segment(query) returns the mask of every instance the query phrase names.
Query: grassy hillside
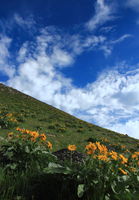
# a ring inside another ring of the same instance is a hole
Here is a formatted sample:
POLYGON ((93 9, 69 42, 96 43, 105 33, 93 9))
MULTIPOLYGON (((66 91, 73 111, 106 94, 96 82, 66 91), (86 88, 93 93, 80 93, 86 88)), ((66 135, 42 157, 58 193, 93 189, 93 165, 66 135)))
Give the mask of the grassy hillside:
POLYGON ((135 200, 139 199, 139 141, 126 135, 119 134, 83 121, 76 118, 47 104, 41 102, 18 91, 0 84, 0 200, 54 200, 116 200, 135 200))
POLYGON ((114 146, 115 144, 124 145, 129 149, 134 150, 139 150, 139 141, 126 135, 120 134, 100 127, 86 122, 76 118, 66 113, 47 104, 41 102, 12 88, 0 84, 0 112, 1 110, 0 116, 1 116, 0 120, 4 123, 2 120, 9 120, 9 118, 16 122, 13 127, 9 125, 5 126, 1 126, 0 131, 0 136, 5 136, 9 132, 14 131, 16 127, 25 128, 31 130, 36 130, 40 132, 46 134, 49 141, 53 143, 53 151, 57 150, 61 148, 66 148, 68 144, 74 144, 78 146, 78 150, 82 150, 82 148, 88 140, 97 141, 107 140, 114 146), (6 117, 3 119, 4 116, 8 116, 6 117))

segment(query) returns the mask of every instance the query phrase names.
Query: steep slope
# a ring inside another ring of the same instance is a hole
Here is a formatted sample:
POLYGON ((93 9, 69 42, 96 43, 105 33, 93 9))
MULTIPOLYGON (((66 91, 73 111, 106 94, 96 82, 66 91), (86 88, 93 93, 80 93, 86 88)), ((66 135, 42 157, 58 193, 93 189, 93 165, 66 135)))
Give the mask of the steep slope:
POLYGON ((120 134, 100 127, 86 122, 79 119, 49 105, 39 101, 12 88, 6 86, 0 83, 0 112, 1 110, 0 117, 0 132, 1 136, 5 136, 9 132, 14 131, 17 126, 23 128, 31 130, 38 130, 38 131, 46 134, 48 138, 53 144, 54 150, 61 149, 59 148, 64 148, 69 144, 74 144, 78 145, 78 149, 81 150, 82 148, 88 140, 92 141, 99 140, 103 140, 108 139, 114 146, 115 144, 126 145, 130 149, 138 150, 139 146, 139 141, 126 135, 120 134), (10 115, 11 119, 16 122, 14 126, 7 125, 3 126, 1 124, 5 122, 10 115))

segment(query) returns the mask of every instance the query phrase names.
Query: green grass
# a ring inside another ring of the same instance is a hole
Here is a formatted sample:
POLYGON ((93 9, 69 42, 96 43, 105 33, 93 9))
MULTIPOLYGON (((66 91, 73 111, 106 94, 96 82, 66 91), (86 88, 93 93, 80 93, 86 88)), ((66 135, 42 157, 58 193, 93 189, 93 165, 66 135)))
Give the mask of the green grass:
MULTIPOLYGON (((0 111, 9 113, 13 113, 13 114, 18 121, 18 126, 21 128, 26 128, 30 130, 37 130, 42 133, 46 134, 49 141, 53 143, 53 151, 63 148, 66 148, 68 144, 74 144, 78 146, 78 150, 82 150, 84 146, 89 138, 95 138, 96 140, 100 140, 103 138, 107 138, 111 144, 116 144, 125 145, 129 149, 137 151, 139 150, 139 140, 129 137, 126 135, 120 134, 100 127, 93 124, 91 124, 79 119, 49 105, 39 101, 12 88, 0 84, 0 111)), ((15 128, 10 128, 6 129, 0 128, 0 136, 5 136, 7 133, 15 130, 15 128)))

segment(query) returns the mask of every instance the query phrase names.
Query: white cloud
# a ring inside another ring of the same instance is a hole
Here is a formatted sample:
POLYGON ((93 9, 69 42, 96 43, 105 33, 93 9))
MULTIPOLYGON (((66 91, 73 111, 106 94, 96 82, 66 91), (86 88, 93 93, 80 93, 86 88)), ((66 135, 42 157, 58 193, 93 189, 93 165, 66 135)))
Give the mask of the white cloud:
POLYGON ((18 62, 20 62, 24 61, 28 53, 28 47, 27 49, 28 45, 28 42, 27 42, 23 43, 23 44, 20 48, 18 52, 17 59, 18 62))
POLYGON ((114 45, 115 45, 122 42, 126 39, 132 37, 134 37, 130 34, 125 34, 123 35, 117 39, 115 40, 108 40, 110 41, 107 40, 103 41, 105 42, 101 44, 99 48, 102 50, 103 50, 104 54, 106 57, 110 55, 111 54, 114 47, 114 45))
POLYGON ((52 63, 53 65, 57 65, 57 64, 62 67, 68 65, 72 64, 73 63, 73 59, 71 55, 70 54, 66 52, 66 49, 65 51, 57 47, 54 47, 52 56, 51 57, 52 63))
POLYGON ((9 56, 9 52, 8 49, 10 45, 11 41, 11 39, 6 36, 2 35, 0 35, 0 56, 1 60, 0 58, 0 64, 4 62, 5 59, 9 56))
POLYGON ((8 80, 7 84, 41 100, 56 105, 56 102, 52 99, 55 99, 55 94, 60 93, 66 89, 64 88, 70 88, 71 83, 71 79, 65 79, 57 70, 57 66, 65 67, 66 66, 72 64, 73 60, 72 56, 65 50, 60 48, 57 43, 56 35, 53 36, 47 32, 47 33, 40 34, 42 35, 36 37, 36 41, 34 43, 29 41, 23 44, 19 50, 17 57, 19 64, 16 71, 16 75, 12 78, 8 80))
POLYGON ((3 74, 8 76, 11 77, 14 75, 15 71, 15 70, 12 64, 10 65, 9 66, 8 59, 10 57, 9 48, 11 44, 12 40, 12 39, 4 35, 0 35, 0 72, 3 73, 3 74))
POLYGON ((26 18, 25 19, 18 14, 15 14, 14 16, 14 20, 17 24, 23 28, 29 28, 30 29, 31 28, 36 24, 34 20, 32 15, 30 15, 26 18))
POLYGON ((23 63, 19 65, 18 71, 18 75, 8 81, 8 85, 15 87, 20 90, 34 97, 57 107, 65 111, 75 115, 81 118, 89 121, 94 122, 99 125, 122 133, 125 133, 133 137, 139 137, 137 132, 139 127, 138 119, 139 120, 138 114, 139 112, 139 97, 138 93, 139 89, 139 71, 136 70, 133 74, 133 71, 121 75, 118 71, 108 71, 101 74, 95 82, 89 84, 85 87, 80 89, 76 87, 72 84, 72 80, 64 77, 54 66, 51 61, 51 55, 50 57, 46 55, 45 56, 37 55, 34 59, 29 58, 23 63))
POLYGON ((103 24, 108 21, 113 19, 113 9, 109 4, 108 6, 105 2, 105 0, 97 0, 95 8, 95 15, 86 23, 86 27, 90 30, 93 30, 97 28, 98 26, 103 24))
POLYGON ((102 44, 103 44, 103 43, 106 39, 106 37, 102 36, 97 36, 93 35, 88 37, 84 40, 84 41, 82 45, 82 47, 86 48, 91 47, 96 47, 102 44))
POLYGON ((131 34, 125 34, 123 35, 117 39, 110 42, 112 44, 116 44, 121 42, 125 40, 126 38, 133 37, 131 34))
MULTIPOLYGON (((115 130, 116 126, 119 132, 125 132, 131 136, 138 137, 131 130, 136 127, 136 131, 139 127, 137 121, 138 121, 139 105, 139 97, 138 93, 139 89, 139 71, 134 69, 125 73, 119 73, 118 69, 105 71, 99 75, 96 81, 86 85, 84 88, 79 88, 72 83, 72 79, 68 79, 60 72, 61 68, 70 66, 75 62, 76 56, 87 50, 99 49, 103 50, 106 54, 110 54, 114 45, 131 36, 126 34, 117 39, 108 41, 107 37, 91 35, 84 37, 80 35, 67 36, 58 34, 55 30, 50 30, 48 28, 40 30, 38 35, 34 37, 32 41, 25 41, 20 48, 15 59, 19 63, 15 66, 10 63, 11 69, 8 64, 6 69, 4 64, 2 68, 10 77, 6 84, 15 88, 38 99, 88 121, 93 122, 101 126, 115 130)), ((0 51, 0 55, 5 65, 10 60, 11 53, 10 53, 9 48, 12 40, 5 36, 0 40, 0 46, 3 51, 0 51)), ((103 1, 97 1, 101 3, 103 7, 103 1)), ((124 67, 124 63, 122 63, 122 67, 124 67)))
POLYGON ((103 33, 109 33, 117 31, 116 30, 116 25, 112 25, 114 26, 105 26, 101 28, 100 27, 100 32, 103 33))
POLYGON ((102 35, 97 35, 99 36, 93 35, 92 34, 86 37, 81 36, 83 35, 74 35, 69 37, 68 39, 69 43, 68 44, 68 48, 69 46, 71 50, 72 48, 72 52, 76 55, 79 55, 80 54, 86 50, 98 49, 96 50, 98 50, 100 46, 104 44, 107 39, 107 38, 102 35))
POLYGON ((137 11, 139 11, 139 1, 137 0, 127 0, 126 5, 126 6, 131 8, 137 11))
POLYGON ((139 139, 139 119, 137 120, 130 120, 123 125, 123 123, 118 123, 112 126, 106 128, 109 128, 114 131, 125 134, 127 134, 132 137, 139 139))

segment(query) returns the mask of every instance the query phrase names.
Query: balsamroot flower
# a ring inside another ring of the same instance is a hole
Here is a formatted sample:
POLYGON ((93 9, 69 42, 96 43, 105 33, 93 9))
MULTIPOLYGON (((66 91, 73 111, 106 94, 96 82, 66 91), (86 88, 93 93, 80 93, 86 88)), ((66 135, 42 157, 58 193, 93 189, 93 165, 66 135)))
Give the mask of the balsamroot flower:
POLYGON ((97 156, 99 160, 108 161, 108 157, 105 155, 99 155, 97 156))
POLYGON ((75 151, 76 150, 76 146, 74 145, 68 145, 68 150, 71 151, 75 151))
POLYGON ((132 158, 138 160, 139 154, 139 152, 134 152, 134 154, 132 154, 132 158))
POLYGON ((8 138, 11 139, 12 138, 14 133, 13 132, 9 132, 11 133, 8 133, 8 138))
POLYGON ((117 152, 113 151, 109 152, 109 154, 113 160, 118 160, 118 156, 117 152))
POLYGON ((128 173, 121 168, 117 168, 123 173, 121 174, 127 175, 128 173))
POLYGON ((96 145, 101 154, 107 154, 108 152, 108 151, 107 147, 102 144, 101 146, 100 142, 96 142, 96 145))
POLYGON ((48 148, 51 149, 52 149, 52 143, 48 141, 47 144, 48 148))
POLYGON ((88 145, 86 145, 85 149, 87 150, 87 154, 93 154, 97 148, 95 144, 91 142, 90 141, 88 145))
POLYGON ((121 157, 122 162, 121 163, 123 164, 128 162, 128 158, 125 157, 121 154, 119 154, 120 159, 121 157))
POLYGON ((36 139, 39 135, 39 133, 35 131, 30 131, 32 132, 28 133, 36 139))
POLYGON ((39 137, 40 137, 42 141, 46 141, 46 135, 44 134, 40 134, 39 137))

